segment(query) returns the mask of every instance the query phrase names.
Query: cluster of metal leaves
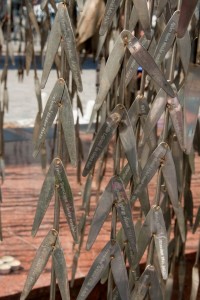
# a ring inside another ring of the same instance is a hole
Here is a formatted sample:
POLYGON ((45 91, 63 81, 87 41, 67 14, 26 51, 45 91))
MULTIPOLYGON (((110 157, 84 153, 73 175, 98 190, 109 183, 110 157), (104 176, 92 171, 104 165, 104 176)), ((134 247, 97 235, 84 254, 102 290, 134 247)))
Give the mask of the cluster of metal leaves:
MULTIPOLYGON (((93 217, 86 246, 90 250, 110 212, 112 216, 110 241, 106 245, 95 260, 86 277, 77 299, 86 299, 98 281, 104 282, 108 280, 108 299, 146 299, 147 294, 152 299, 170 299, 172 294, 175 260, 179 259, 179 271, 180 297, 183 292, 185 268, 184 252, 187 235, 187 221, 193 228, 193 233, 198 227, 200 218, 199 209, 193 226, 193 199, 190 185, 193 168, 195 141, 194 136, 199 124, 198 114, 200 102, 198 81, 200 77, 200 68, 197 62, 199 50, 198 44, 194 54, 194 40, 199 37, 199 8, 197 1, 173 3, 169 1, 106 1, 105 11, 99 30, 99 41, 96 51, 100 66, 100 73, 98 81, 98 91, 90 121, 89 130, 96 117, 96 132, 82 175, 87 177, 84 195, 89 193, 96 163, 98 194, 105 169, 109 145, 115 137, 114 164, 114 173, 100 197, 93 217), (157 183, 154 201, 149 201, 148 184, 157 173, 157 183), (141 217, 134 225, 132 215, 137 198, 140 202, 141 217), (139 263, 148 246, 147 266, 140 276, 139 263), (142 67, 142 78, 138 92, 136 77, 138 66, 142 67), (118 21, 123 14, 124 30, 120 29, 118 21), (122 228, 116 233, 116 223, 119 218, 122 228), (138 20, 139 28, 143 29, 144 35, 138 38, 138 20), (123 273, 127 262, 129 266, 128 277, 123 273), (156 24, 152 25, 152 15, 156 16, 156 24), (113 247, 124 255, 113 253, 113 247), (164 124, 160 126, 160 120, 164 114, 164 124)), ((192 275, 191 299, 197 299, 199 280, 198 268, 199 253, 198 249, 192 275)), ((84 18, 88 20, 95 11, 89 12, 83 9, 83 15, 79 29, 80 33, 85 27, 84 18)), ((91 37, 91 29, 83 35, 91 37)), ((74 266, 77 265, 77 254, 74 266)), ((89 7, 89 0, 85 6, 89 7)))
MULTIPOLYGON (((40 151, 43 152, 45 148, 45 142, 49 130, 57 116, 56 136, 54 156, 44 180, 39 197, 32 229, 32 236, 36 235, 53 196, 55 193, 55 202, 54 223, 53 228, 47 235, 40 246, 33 261, 20 299, 26 299, 32 288, 47 264, 49 258, 52 254, 52 272, 53 274, 51 280, 51 290, 55 290, 56 279, 57 279, 62 299, 70 299, 69 288, 65 258, 59 240, 59 228, 60 202, 62 207, 72 235, 75 244, 79 242, 79 229, 77 225, 75 211, 73 195, 62 160, 63 154, 63 150, 67 151, 71 164, 76 167, 77 161, 77 139, 81 145, 79 133, 75 127, 72 106, 72 98, 74 93, 82 90, 82 85, 77 51, 75 43, 74 32, 66 3, 59 3, 57 8, 55 2, 51 0, 50 2, 56 10, 55 20, 49 35, 43 70, 41 84, 37 75, 37 70, 35 70, 35 89, 38 102, 38 113, 36 117, 34 132, 34 147, 33 156, 36 157, 40 151), (57 59, 61 60, 63 64, 58 70, 58 79, 50 94, 44 110, 42 109, 41 90, 46 84, 53 62, 57 59), (69 77, 70 71, 72 75, 73 91, 69 91, 69 77), (61 45, 61 58, 58 53, 60 43, 61 45), (62 139, 64 136, 64 143, 62 139)), ((27 10, 32 24, 36 31, 38 25, 30 2, 26 0, 27 10)), ((41 7, 48 10, 47 5, 48 1, 42 1, 41 7)), ((82 110, 80 99, 77 106, 82 110)), ((54 298, 55 295, 53 291, 50 297, 54 298)), ((82 1, 78 1, 80 6, 82 1)), ((78 126, 78 119, 76 125, 78 126)))
MULTIPOLYGON (((47 17, 39 28, 30 0, 26 0, 27 14, 26 43, 26 70, 28 74, 34 59, 34 53, 32 29, 41 37, 41 55, 48 40, 42 76, 40 85, 35 66, 35 91, 38 103, 38 113, 36 117, 34 133, 34 158, 41 151, 43 170, 46 165, 45 139, 50 128, 57 116, 57 138, 54 142, 57 149, 46 176, 40 193, 31 235, 36 235, 53 196, 55 193, 55 206, 54 229, 50 230, 40 246, 32 263, 21 297, 25 300, 52 255, 52 267, 55 273, 63 300, 70 299, 66 265, 64 256, 59 239, 59 213, 57 201, 61 204, 73 238, 78 245, 74 254, 71 285, 73 286, 79 258, 83 245, 87 216, 90 211, 90 199, 92 182, 95 177, 95 165, 99 163, 97 175, 97 195, 98 203, 92 221, 86 247, 90 250, 110 212, 112 212, 111 230, 110 239, 94 261, 86 277, 77 299, 86 299, 98 281, 108 281, 108 299, 170 299, 172 291, 175 261, 179 257, 180 279, 180 293, 183 292, 184 276, 184 252, 187 235, 187 221, 193 228, 193 233, 198 229, 200 218, 200 207, 193 225, 193 199, 190 185, 194 162, 195 134, 199 125, 198 113, 200 104, 200 88, 198 83, 200 76, 198 61, 200 50, 200 43, 195 44, 195 40, 199 38, 199 14, 200 8, 197 0, 181 1, 111 0, 106 1, 98 0, 76 1, 80 14, 77 26, 77 42, 75 38, 71 10, 74 6, 74 1, 61 2, 56 6, 54 0, 41 0, 41 7, 46 13, 47 17), (65 144, 71 165, 77 166, 77 176, 80 183, 82 149, 79 133, 79 118, 75 127, 72 109, 72 99, 77 93, 77 107, 83 112, 78 92, 83 91, 76 42, 80 48, 87 39, 95 36, 99 32, 98 45, 94 52, 100 66, 100 70, 97 95, 91 116, 89 129, 96 117, 95 135, 82 175, 87 177, 84 189, 82 207, 84 211, 77 226, 73 196, 62 159, 61 144, 65 144), (40 89, 45 87, 53 62, 58 70, 58 77, 43 112, 40 89), (99 198, 100 190, 107 164, 108 151, 114 139, 116 144, 113 156, 114 174, 99 198), (154 200, 149 198, 148 186, 154 176, 158 175, 154 200), (50 27, 48 7, 49 2, 56 12, 54 23, 48 36, 50 27), (139 264, 147 247, 147 266, 141 275, 139 264), (140 219, 133 223, 133 214, 138 198, 140 203, 140 219), (137 71, 142 66, 142 76, 139 89, 137 71), (160 119, 164 114, 164 125, 160 126, 160 119), (118 219, 121 224, 121 229, 116 231, 118 219), (144 34, 140 37, 138 29, 142 29, 144 34), (157 17, 153 25, 153 16, 157 17), (72 79, 70 87, 69 73, 72 79), (125 269, 128 263, 129 270, 125 269)), ((198 264, 200 255, 198 250, 192 273, 192 286, 191 299, 196 299, 199 282, 198 264)), ((0 144, 1 173, 3 179, 3 121, 1 121, 0 144)), ((7 64, 0 77, 6 91, 7 64)), ((4 110, 8 102, 8 94, 4 93, 2 120, 4 110)), ((7 59, 11 46, 7 37, 7 59)), ((0 43, 3 37, 0 27, 0 43)), ((51 285, 55 285, 55 280, 51 280, 51 285)))

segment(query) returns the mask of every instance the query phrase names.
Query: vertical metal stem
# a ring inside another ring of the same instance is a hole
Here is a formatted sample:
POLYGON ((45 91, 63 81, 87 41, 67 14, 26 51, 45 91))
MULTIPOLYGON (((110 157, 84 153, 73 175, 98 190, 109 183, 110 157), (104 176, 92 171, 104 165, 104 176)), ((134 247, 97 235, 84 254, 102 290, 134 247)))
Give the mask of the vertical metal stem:
MULTIPOLYGON (((59 199, 57 187, 55 187, 55 196, 54 215, 54 224, 53 226, 56 231, 59 232, 60 209, 60 201, 59 199)), ((60 110, 58 110, 57 130, 57 157, 61 158, 62 156, 62 127, 60 119, 60 110)), ((54 267, 52 262, 51 276, 50 295, 50 300, 55 300, 56 298, 56 279, 54 267)), ((66 69, 65 59, 66 59, 64 50, 61 43, 61 78, 65 77, 65 67, 66 69)))

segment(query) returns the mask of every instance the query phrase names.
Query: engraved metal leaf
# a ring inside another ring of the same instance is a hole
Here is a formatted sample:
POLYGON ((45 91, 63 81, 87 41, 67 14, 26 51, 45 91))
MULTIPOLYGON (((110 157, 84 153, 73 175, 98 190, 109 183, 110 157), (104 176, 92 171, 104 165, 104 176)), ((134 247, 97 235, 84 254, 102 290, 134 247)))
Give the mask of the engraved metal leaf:
POLYGON ((151 224, 153 224, 154 212, 152 208, 151 208, 146 216, 145 220, 140 231, 137 242, 138 252, 138 262, 139 262, 143 255, 146 248, 150 241, 152 237, 152 231, 151 224))
POLYGON ((131 294, 131 299, 134 299, 141 300, 145 299, 146 295, 147 295, 150 283, 150 280, 149 267, 147 266, 137 282, 136 283, 135 287, 132 293, 131 294))
POLYGON ((83 176, 87 176, 89 172, 94 166, 97 160, 103 151, 110 141, 115 132, 124 113, 124 106, 123 106, 119 104, 115 108, 111 113, 104 124, 102 126, 98 132, 96 136, 87 160, 82 174, 83 176))
POLYGON ((91 125, 94 118, 95 114, 100 108, 102 105, 115 78, 119 71, 126 48, 126 43, 125 45, 126 40, 132 36, 130 32, 126 30, 123 30, 118 37, 110 54, 105 66, 102 76, 98 93, 90 120, 90 125, 91 125))
POLYGON ((44 180, 42 187, 39 198, 35 215, 34 222, 32 228, 32 236, 35 236, 37 232, 45 214, 49 205, 51 200, 54 193, 55 184, 54 175, 54 166, 52 162, 44 180))
POLYGON ((151 283, 149 289, 149 293, 151 300, 163 300, 163 296, 161 286, 155 269, 154 266, 150 265, 149 267, 150 281, 151 283))
POLYGON ((93 177, 91 173, 89 173, 85 184, 83 195, 83 201, 82 206, 84 210, 85 210, 88 215, 89 212, 89 204, 91 193, 91 189, 93 177))
POLYGON ((156 64, 160 65, 163 60, 165 57, 165 56, 171 47, 175 38, 178 22, 180 14, 180 12, 179 11, 175 11, 170 19, 167 24, 164 31, 163 31, 153 56, 155 60, 156 64))
POLYGON ((75 130, 73 114, 73 111, 69 94, 66 84, 64 86, 64 90, 62 98, 62 105, 60 109, 60 116, 63 130, 65 139, 66 142, 69 155, 71 164, 76 167, 77 159, 76 143, 75 130))
POLYGON ((64 90, 64 80, 60 78, 61 79, 58 79, 49 97, 42 116, 42 120, 41 125, 39 130, 39 134, 36 142, 33 154, 34 157, 36 157, 41 147, 41 146, 45 139, 46 135, 52 124, 54 120, 58 110, 58 106, 62 99, 64 90))
POLYGON ((132 176, 132 172, 130 167, 128 163, 127 163, 121 171, 119 175, 123 182, 125 187, 127 186, 132 176))
POLYGON ((156 125, 161 116, 165 110, 166 105, 167 103, 166 94, 164 90, 160 89, 154 101, 153 102, 147 117, 145 125, 143 129, 144 134, 143 141, 144 143, 149 137, 149 136, 156 125))
POLYGON ((183 177, 183 151, 181 149, 178 141, 176 135, 173 135, 173 140, 171 144, 171 150, 175 167, 177 176, 177 181, 178 191, 180 192, 182 191, 183 177))
POLYGON ((61 248, 61 247, 58 237, 56 243, 54 250, 53 248, 53 250, 52 254, 54 270, 55 270, 55 274, 57 279, 62 299, 63 300, 70 300, 70 296, 68 280, 67 275, 66 261, 65 260, 63 251, 61 248))
POLYGON ((58 8, 58 14, 60 25, 61 32, 63 40, 63 45, 72 74, 74 81, 76 82, 77 88, 80 92, 83 90, 81 78, 80 74, 80 70, 77 51, 75 45, 76 43, 70 19, 67 8, 63 3, 59 3, 58 8))
POLYGON ((55 58, 56 53, 57 53, 61 38, 61 31, 59 21, 58 13, 57 13, 54 20, 48 40, 47 49, 44 63, 42 76, 41 83, 41 88, 44 88, 46 84, 49 74, 55 58))
POLYGON ((132 218, 132 216, 130 204, 127 197, 123 183, 120 177, 118 176, 114 176, 112 182, 112 188, 115 198, 115 202, 118 214, 124 230, 126 236, 130 244, 131 248, 135 255, 136 254, 137 254, 136 240, 134 226, 132 218))
POLYGON ((30 268, 25 284, 24 288, 21 295, 20 300, 25 300, 28 295, 44 269, 52 252, 53 248, 53 245, 55 245, 57 239, 58 233, 53 229, 51 230, 50 230, 46 237, 44 239, 37 251, 33 261, 30 268))
POLYGON ((182 108, 177 97, 172 98, 168 97, 167 99, 168 107, 169 111, 173 126, 181 148, 184 152, 184 149, 185 151, 183 138, 184 133, 183 124, 183 117, 182 108))
POLYGON ((72 192, 66 175, 64 167, 61 160, 59 158, 55 158, 53 162, 54 164, 54 168, 55 182, 59 197, 68 223, 70 228, 71 233, 75 242, 78 243, 78 228, 77 228, 75 212, 74 203, 72 192))
POLYGON ((100 29, 99 32, 100 35, 104 35, 108 30, 112 22, 114 16, 120 4, 121 0, 108 0, 106 3, 105 11, 103 19, 101 23, 100 29))
POLYGON ((128 300, 130 299, 130 295, 128 279, 126 268, 121 251, 119 246, 117 242, 116 241, 113 247, 112 248, 111 256, 112 254, 111 264, 111 268, 115 283, 121 297, 121 299, 128 300))
POLYGON ((125 109, 124 113, 119 125, 119 133, 120 139, 122 143, 124 150, 126 156, 132 171, 133 176, 135 184, 137 184, 139 180, 139 172, 138 161, 136 145, 135 135, 126 109, 125 109))
POLYGON ((88 251, 92 246, 101 228, 111 209, 113 203, 112 188, 112 178, 111 178, 102 195, 97 206, 95 213, 93 217, 89 233, 88 236, 87 245, 86 247, 88 251))
POLYGON ((113 249, 111 242, 109 241, 97 257, 93 263, 84 281, 78 296, 77 299, 78 300, 82 300, 87 299, 87 297, 100 279, 103 273, 108 265, 110 261, 110 257, 113 249))
POLYGON ((129 41, 127 46, 130 52, 134 57, 137 62, 152 78, 166 93, 172 97, 174 97, 174 93, 170 85, 166 80, 164 76, 160 70, 159 69, 151 55, 147 52, 147 50, 143 47, 135 36, 133 36, 129 41))
POLYGON ((162 212, 160 207, 159 206, 154 209, 154 225, 155 223, 154 239, 160 267, 163 279, 166 280, 168 276, 168 241, 167 234, 165 226, 165 224, 162 212))
POLYGON ((185 232, 184 219, 183 210, 180 204, 179 205, 178 194, 178 189, 177 185, 176 172, 174 164, 172 155, 170 149, 168 149, 166 154, 165 157, 165 161, 163 166, 162 167, 162 171, 165 182, 170 199, 174 210, 177 217, 179 228, 183 242, 185 239, 185 232))
MULTIPOLYGON (((127 64, 126 65, 126 69, 125 82, 125 86, 127 86, 133 77, 136 73, 139 65, 138 64, 134 57, 134 56, 131 55, 128 60, 127 64)), ((145 35, 143 35, 139 40, 140 43, 146 50, 149 44, 149 41, 147 39, 145 35)))
POLYGON ((136 188, 132 196, 131 197, 131 202, 135 200, 136 200, 140 193, 147 185, 155 174, 159 167, 163 158, 165 157, 167 150, 168 145, 162 141, 153 152, 149 158, 146 164, 141 173, 141 180, 137 187, 136 188))

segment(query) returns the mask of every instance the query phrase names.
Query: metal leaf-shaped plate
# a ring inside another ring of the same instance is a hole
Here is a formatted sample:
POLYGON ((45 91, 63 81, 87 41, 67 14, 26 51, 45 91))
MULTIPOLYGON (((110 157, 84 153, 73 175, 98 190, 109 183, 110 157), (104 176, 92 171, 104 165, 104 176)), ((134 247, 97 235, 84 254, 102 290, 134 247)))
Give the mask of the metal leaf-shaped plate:
POLYGON ((150 281, 149 293, 151 300, 163 300, 163 296, 161 286, 159 281, 158 276, 154 267, 155 266, 150 265, 149 267, 150 281))
POLYGON ((108 0, 106 3, 105 11, 103 19, 101 23, 100 29, 99 32, 100 35, 104 35, 108 30, 112 22, 114 16, 120 4, 121 0, 108 0))
POLYGON ((185 239, 185 234, 184 217, 181 205, 179 204, 177 183, 175 166, 174 164, 172 155, 170 149, 168 149, 166 154, 165 157, 165 161, 163 166, 162 167, 162 171, 165 182, 170 199, 174 210, 177 217, 179 228, 183 242, 185 239))
POLYGON ((59 198, 61 202, 66 218, 70 228, 71 233, 75 242, 78 243, 78 230, 77 226, 75 213, 74 202, 72 193, 71 188, 68 181, 62 161, 58 158, 55 158, 53 162, 54 166, 55 183, 58 191, 59 198))
POLYGON ((51 254, 53 249, 53 245, 55 245, 57 239, 58 233, 53 228, 47 235, 45 238, 37 251, 29 271, 25 284, 24 288, 21 295, 20 300, 25 300, 28 295, 39 277, 46 265, 51 254))
POLYGON ((124 150, 126 156, 132 171, 133 176, 135 184, 137 184, 139 181, 139 172, 138 161, 135 136, 126 108, 124 112, 124 113, 119 125, 119 133, 120 139, 122 143, 124 150))
POLYGON ((136 188, 132 196, 131 197, 131 202, 137 199, 137 198, 140 193, 147 185, 155 174, 159 167, 162 161, 166 154, 168 146, 165 142, 161 142, 153 152, 150 156, 146 164, 141 173, 141 180, 137 187, 136 188))
POLYGON ((136 242, 136 238, 135 233, 130 204, 127 197, 123 183, 120 177, 118 176, 114 176, 112 182, 112 188, 115 198, 115 202, 117 209, 118 214, 124 230, 126 236, 130 244, 131 248, 135 255, 136 254, 137 254, 136 242))
POLYGON ((61 31, 59 21, 58 13, 57 12, 51 30, 48 40, 47 49, 44 63, 42 76, 41 83, 41 88, 44 88, 46 84, 49 74, 55 58, 56 53, 57 53, 61 38, 61 31))
POLYGON ((34 222, 32 228, 32 236, 35 236, 38 230, 44 216, 51 200, 54 193, 55 184, 54 175, 54 166, 52 162, 44 180, 42 187, 39 198, 35 215, 34 222))
POLYGON ((108 265, 110 261, 110 257, 113 250, 113 247, 110 241, 106 245, 97 257, 93 263, 84 281, 78 296, 77 299, 78 300, 82 300, 87 299, 87 297, 90 293, 94 287, 100 279, 103 273, 108 265))
MULTIPOLYGON (((125 86, 127 86, 133 77, 136 73, 139 65, 138 64, 134 57, 131 55, 128 60, 127 64, 126 65, 126 69, 125 82, 125 86)), ((144 48, 147 49, 148 45, 149 45, 149 41, 147 39, 145 35, 143 35, 139 40, 139 41, 144 48)))
POLYGON ((53 263, 54 268, 56 277, 58 282, 58 285, 60 290, 61 296, 63 300, 70 300, 69 286, 68 282, 67 273, 66 262, 64 256, 63 249, 62 251, 61 247, 58 237, 57 239, 56 244, 54 249, 52 253, 53 263))
POLYGON ((166 94, 164 90, 162 89, 160 89, 155 99, 152 104, 146 120, 145 125, 143 129, 144 133, 143 142, 145 142, 149 137, 152 131, 165 110, 165 109, 167 102, 166 94))
POLYGON ((110 141, 118 126, 120 121, 121 120, 124 113, 124 109, 125 109, 123 105, 118 104, 106 120, 106 121, 102 126, 98 132, 96 136, 87 160, 82 174, 83 176, 87 176, 87 175, 94 166, 97 160, 110 141))
POLYGON ((78 264, 78 260, 80 255, 80 251, 78 250, 77 250, 74 255, 73 257, 72 268, 72 272, 71 270, 72 274, 71 277, 70 286, 73 287, 74 285, 75 277, 78 264))
POLYGON ((175 38, 178 22, 180 14, 180 12, 179 11, 175 11, 170 19, 167 24, 158 42, 158 44, 155 51, 153 56, 157 65, 160 65, 164 58, 167 53, 171 47, 175 38))
POLYGON ((151 208, 147 215, 139 233, 138 240, 137 239, 138 255, 138 262, 139 262, 143 255, 146 248, 150 241, 152 237, 152 227, 154 215, 154 212, 153 208, 151 208))
POLYGON ((183 124, 183 115, 182 108, 177 97, 172 98, 168 97, 167 99, 168 107, 169 111, 173 126, 181 148, 184 152, 184 144, 183 137, 184 133, 183 124))
POLYGON ((125 187, 127 186, 132 176, 132 172, 130 167, 128 163, 127 163, 122 170, 119 175, 123 182, 125 187))
POLYGON ((66 5, 62 3, 59 3, 58 8, 58 15, 60 24, 61 32, 63 39, 63 45, 72 74, 73 77, 78 89, 81 92, 83 90, 80 72, 80 70, 78 58, 78 54, 76 48, 76 43, 70 19, 66 5))
POLYGON ((157 205, 154 209, 154 222, 155 230, 154 239, 160 267, 163 279, 166 280, 168 276, 168 241, 167 234, 165 226, 165 222, 163 216, 163 214, 160 207, 158 206, 157 205))
POLYGON ((144 47, 143 47, 135 36, 133 36, 129 41, 127 46, 130 52, 134 57, 137 62, 151 77, 161 88, 165 90, 165 91, 169 96, 174 97, 174 92, 170 85, 166 80, 164 76, 160 70, 152 57, 144 47))
POLYGON ((126 268, 122 254, 119 246, 117 242, 116 241, 112 248, 111 257, 111 268, 115 283, 120 295, 121 299, 126 300, 130 300, 130 295, 128 279, 126 268))
POLYGON ((74 167, 75 165, 76 167, 77 159, 76 142, 74 122, 73 111, 69 94, 67 87, 65 83, 64 90, 62 100, 63 100, 62 105, 60 109, 60 116, 63 130, 66 143, 71 163, 74 167))
POLYGON ((54 120, 57 113, 59 104, 61 101, 63 96, 64 88, 64 81, 62 78, 58 79, 49 97, 42 116, 42 120, 41 125, 39 130, 39 134, 36 142, 33 154, 34 157, 36 157, 41 147, 41 146, 45 139, 46 135, 52 124, 54 120))
POLYGON ((87 250, 89 250, 93 244, 105 220, 111 210, 112 204, 113 204, 112 187, 112 177, 100 198, 100 199, 95 212, 91 225, 89 235, 88 234, 87 247, 86 245, 87 250))
POLYGON ((148 266, 147 267, 142 274, 139 279, 136 283, 135 287, 132 293, 131 294, 131 299, 144 300, 146 296, 149 288, 150 282, 150 276, 148 266))
POLYGON ((130 32, 126 30, 123 30, 118 37, 110 54, 105 66, 102 76, 99 89, 95 103, 90 121, 91 125, 95 115, 95 114, 100 108, 101 107, 116 76, 117 75, 121 65, 122 61, 126 48, 126 43, 131 36, 132 36, 130 32))

